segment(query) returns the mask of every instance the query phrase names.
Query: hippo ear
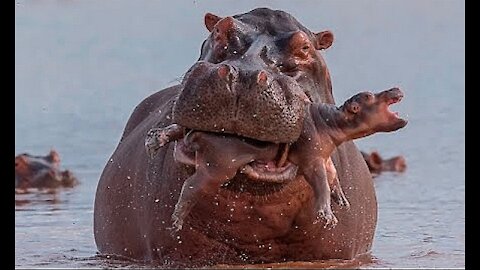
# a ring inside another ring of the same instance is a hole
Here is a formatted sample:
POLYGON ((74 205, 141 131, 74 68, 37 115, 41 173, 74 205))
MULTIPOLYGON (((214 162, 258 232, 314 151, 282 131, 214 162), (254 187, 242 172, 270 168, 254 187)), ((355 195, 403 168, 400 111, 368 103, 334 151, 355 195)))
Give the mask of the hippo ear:
POLYGON ((348 102, 347 108, 346 106, 347 111, 353 114, 357 114, 360 110, 360 106, 357 102, 353 101, 349 103, 348 102))
POLYGON ((332 32, 327 30, 328 31, 323 31, 315 34, 316 41, 315 43, 315 47, 317 50, 321 50, 329 48, 332 44, 334 40, 334 37, 332 32))
POLYGON ((206 13, 204 19, 206 28, 207 28, 210 33, 213 29, 215 25, 218 21, 222 19, 222 18, 211 13, 206 13))
POLYGON ((370 154, 370 155, 372 162, 379 166, 381 166, 381 165, 383 161, 383 159, 381 157, 378 152, 374 151, 370 154))
POLYGON ((53 149, 51 149, 48 156, 49 156, 49 157, 51 161, 51 162, 56 164, 60 163, 60 157, 58 153, 58 152, 53 149))

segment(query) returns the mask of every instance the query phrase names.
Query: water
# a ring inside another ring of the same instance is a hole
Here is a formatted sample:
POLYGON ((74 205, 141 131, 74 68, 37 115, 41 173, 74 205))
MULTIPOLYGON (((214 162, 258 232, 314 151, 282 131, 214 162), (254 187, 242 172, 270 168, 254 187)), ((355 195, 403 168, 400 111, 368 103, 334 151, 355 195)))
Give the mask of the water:
MULTIPOLYGON (((201 41, 208 35, 202 23, 204 13, 211 12, 221 15, 231 15, 262 6, 288 11, 313 31, 332 29, 336 39, 333 46, 324 53, 331 72, 336 100, 341 101, 362 90, 382 90, 398 85, 406 92, 404 100, 393 108, 409 118, 408 127, 393 134, 378 134, 356 142, 363 151, 377 150, 386 157, 402 153, 409 164, 405 174, 384 174, 375 179, 379 206, 379 219, 372 252, 373 262, 362 267, 465 267, 465 158, 464 3, 460 1, 286 1, 184 1, 180 2, 140 1, 38 1, 16 1, 15 14, 15 151, 43 155, 52 147, 60 152, 63 167, 72 170, 83 184, 71 190, 53 194, 16 195, 15 214, 15 266, 27 268, 46 267, 127 267, 133 264, 96 257, 92 226, 94 193, 103 167, 116 146, 129 115, 142 99, 158 90, 175 83, 198 57, 201 41)), ((305 267, 322 266, 314 263, 299 263, 305 267)))

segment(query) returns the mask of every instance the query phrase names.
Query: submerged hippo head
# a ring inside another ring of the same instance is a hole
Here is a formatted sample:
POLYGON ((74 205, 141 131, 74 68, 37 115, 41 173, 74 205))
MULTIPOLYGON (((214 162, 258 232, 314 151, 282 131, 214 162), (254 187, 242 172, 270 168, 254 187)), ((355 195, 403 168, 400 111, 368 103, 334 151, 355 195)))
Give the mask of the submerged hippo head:
POLYGON ((45 156, 36 156, 25 153, 19 155, 15 157, 15 188, 23 189, 32 188, 49 188, 68 187, 72 187, 78 184, 78 181, 74 175, 68 170, 60 171, 60 156, 55 150, 51 150, 49 154, 45 156))
POLYGON ((325 102, 332 103, 330 92, 330 81, 325 64, 318 50, 326 49, 333 43, 332 32, 326 31, 315 34, 309 31, 290 15, 284 12, 262 8, 243 14, 222 18, 209 13, 205 17, 205 25, 211 33, 202 46, 199 61, 192 66, 185 76, 182 85, 182 90, 173 108, 173 121, 188 128, 206 131, 231 133, 263 141, 280 142, 293 142, 299 137, 303 124, 305 99, 316 102, 325 102))

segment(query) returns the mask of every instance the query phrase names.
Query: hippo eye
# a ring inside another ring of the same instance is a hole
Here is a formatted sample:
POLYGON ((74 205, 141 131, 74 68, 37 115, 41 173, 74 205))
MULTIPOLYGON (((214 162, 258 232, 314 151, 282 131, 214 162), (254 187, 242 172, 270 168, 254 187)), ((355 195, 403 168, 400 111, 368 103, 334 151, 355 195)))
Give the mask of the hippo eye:
POLYGON ((366 93, 364 96, 364 100, 367 102, 372 102, 374 99, 374 95, 371 93, 366 93))
POLYGON ((310 48, 310 46, 306 44, 307 45, 304 45, 301 49, 303 53, 307 54, 309 52, 310 48))

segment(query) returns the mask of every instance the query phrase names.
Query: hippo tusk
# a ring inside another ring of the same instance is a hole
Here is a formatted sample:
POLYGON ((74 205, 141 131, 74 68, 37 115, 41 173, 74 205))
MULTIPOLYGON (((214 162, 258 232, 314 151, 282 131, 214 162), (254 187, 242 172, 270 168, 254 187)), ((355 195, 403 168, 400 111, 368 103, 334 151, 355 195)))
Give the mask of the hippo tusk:
POLYGON ((285 163, 287 160, 288 155, 290 146, 291 145, 287 143, 283 145, 282 154, 278 162, 277 163, 277 167, 283 167, 285 163))

